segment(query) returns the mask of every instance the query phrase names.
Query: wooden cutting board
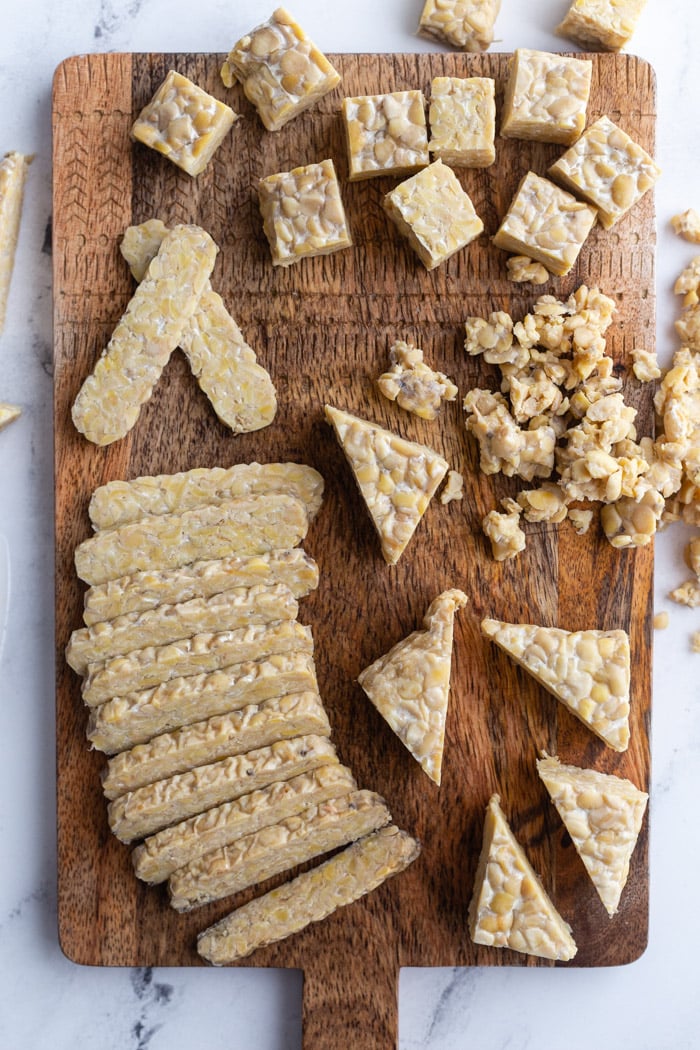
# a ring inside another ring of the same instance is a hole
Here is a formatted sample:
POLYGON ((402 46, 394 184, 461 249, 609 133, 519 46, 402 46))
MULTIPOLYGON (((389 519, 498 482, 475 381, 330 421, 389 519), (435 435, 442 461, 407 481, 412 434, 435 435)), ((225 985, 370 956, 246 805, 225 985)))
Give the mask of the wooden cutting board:
MULTIPOLYGON (((640 434, 652 426, 651 389, 628 378, 629 349, 654 345, 654 213, 650 195, 614 231, 594 230, 573 273, 538 290, 506 281, 505 258, 485 236, 433 273, 426 272, 387 220, 379 204, 392 179, 347 184, 338 91, 277 134, 266 133, 239 89, 224 91, 218 76, 222 55, 110 55, 71 57, 57 69, 54 86, 54 217, 56 573, 59 930, 63 950, 77 962, 98 965, 196 965, 195 934, 232 909, 230 900, 181 917, 169 909, 163 888, 149 888, 133 877, 128 849, 110 836, 99 779, 102 757, 87 749, 79 682, 61 655, 71 630, 81 623, 81 588, 71 565, 74 547, 90 533, 86 507, 92 489, 109 480, 241 461, 294 459, 317 466, 327 481, 325 504, 304 545, 321 565, 321 587, 302 603, 302 619, 314 629, 319 680, 340 754, 363 785, 384 794, 397 823, 423 841, 423 855, 409 870, 351 908, 281 944, 259 952, 245 965, 301 967, 304 971, 304 1047, 394 1047, 398 971, 401 966, 539 965, 528 956, 474 946, 467 935, 467 915, 488 797, 497 790, 517 836, 577 937, 577 966, 615 965, 637 959, 647 941, 648 835, 645 823, 618 916, 608 919, 535 772, 538 749, 649 785, 652 550, 616 552, 595 528, 579 537, 570 526, 529 526, 527 552, 503 565, 493 562, 480 529, 481 516, 522 485, 480 474, 459 401, 448 406, 437 423, 424 423, 378 397, 372 382, 387 364, 389 344, 399 337, 423 346, 428 361, 455 378, 462 394, 475 384, 496 386, 495 370, 463 353, 463 319, 502 308, 522 317, 541 290, 564 298, 581 283, 599 284, 619 305, 608 339, 629 398, 639 407, 640 434), (273 426, 256 434, 234 437, 221 426, 177 351, 130 436, 104 450, 88 444, 72 427, 69 407, 132 294, 132 282, 117 247, 125 226, 151 218, 203 224, 221 248, 213 281, 279 388, 280 410, 273 426), (624 628, 630 632, 633 657, 632 740, 627 754, 615 756, 479 634, 484 615, 572 628, 624 628), (466 499, 444 506, 435 500, 398 567, 385 566, 367 514, 330 429, 321 418, 326 400, 433 446, 466 476, 466 499), (439 791, 424 775, 354 683, 360 670, 420 624, 431 598, 451 585, 464 588, 471 602, 458 616, 443 781, 439 791), (255 199, 260 176, 327 157, 335 158, 355 244, 352 249, 284 270, 272 268, 255 199), (194 181, 156 154, 128 140, 131 122, 172 66, 244 114, 206 172, 194 181)), ((433 75, 493 75, 502 99, 507 55, 332 55, 348 95, 429 86, 433 75)), ((655 92, 652 69, 632 56, 594 55, 590 121, 605 112, 653 151, 655 92)), ((556 146, 498 139, 495 166, 459 174, 491 236, 527 168, 543 173, 560 151, 556 146)))

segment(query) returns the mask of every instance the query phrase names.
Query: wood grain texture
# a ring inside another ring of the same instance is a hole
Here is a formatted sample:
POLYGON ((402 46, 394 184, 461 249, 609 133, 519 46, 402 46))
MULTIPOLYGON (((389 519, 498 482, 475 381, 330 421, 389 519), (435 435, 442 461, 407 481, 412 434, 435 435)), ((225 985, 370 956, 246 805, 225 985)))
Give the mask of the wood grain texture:
MULTIPOLYGON (((462 394, 476 383, 496 386, 495 370, 463 355, 463 319, 500 309, 524 315, 539 291, 506 281, 505 256, 484 237, 429 274, 385 218, 380 199, 396 182, 385 178, 348 185, 338 91, 275 135, 265 132, 239 89, 224 90, 218 77, 221 55, 84 55, 61 64, 54 82, 54 215, 57 690, 59 925, 62 948, 73 960, 94 965, 196 965, 195 934, 231 909, 231 899, 182 917, 169 909, 164 891, 144 886, 133 875, 128 851, 109 834, 98 774, 102 759, 87 748, 79 683, 62 658, 69 632, 80 624, 81 588, 73 573, 72 550, 90 533, 86 507, 93 487, 108 480, 240 461, 293 459, 317 466, 327 481, 325 504, 304 545, 320 564, 321 585, 301 606, 301 619, 314 628, 319 681, 341 757, 363 785, 383 793, 398 824, 422 840, 423 855, 409 870, 345 912, 253 957, 251 964, 304 968, 304 1046, 318 1050, 348 1045, 380 1050, 396 1044, 396 978, 401 965, 542 965, 524 955, 474 946, 467 935, 467 915, 487 798, 497 790, 515 832, 574 933, 579 947, 576 966, 614 965, 635 959, 647 944, 648 834, 644 824, 619 915, 608 920, 535 771, 540 747, 573 762, 628 776, 642 788, 649 784, 652 550, 614 552, 596 528, 581 538, 569 526, 528 526, 528 550, 512 563, 494 563, 478 523, 500 498, 522 486, 481 475, 459 402, 447 406, 439 421, 426 424, 378 397, 373 386, 397 337, 419 342, 429 362, 455 379, 462 394), (70 405, 131 296, 132 283, 117 247, 125 226, 151 217, 203 224, 222 249, 212 278, 277 386, 281 408, 272 427, 235 438, 220 424, 177 351, 131 434, 104 450, 88 444, 71 426, 70 405), (484 615, 575 628, 594 627, 630 630, 634 667, 631 747, 624 756, 611 752, 479 634, 484 615), (433 446, 466 476, 466 499, 443 507, 435 500, 397 567, 385 566, 368 517, 331 430, 321 419, 326 400, 433 446), (472 600, 457 616, 452 690, 441 790, 425 777, 355 683, 360 670, 419 625, 432 597, 451 585, 463 588, 472 600), (356 248, 282 270, 271 267, 254 189, 260 176, 331 156, 336 162, 356 248), (176 68, 244 114, 206 172, 195 180, 129 138, 129 125, 170 68, 176 68)), ((631 346, 654 346, 654 213, 649 195, 614 231, 594 230, 573 273, 541 289, 562 297, 582 283, 597 284, 619 304, 608 340, 644 433, 652 427, 651 390, 627 379, 631 346)), ((334 55, 347 94, 420 87, 427 92, 433 75, 493 75, 502 100, 507 55, 334 55)), ((631 56, 595 56, 589 121, 606 113, 653 151, 655 92, 651 67, 631 56)), ((542 174, 559 153, 557 146, 498 139, 495 167, 458 173, 492 236, 522 174, 530 167, 542 174)))

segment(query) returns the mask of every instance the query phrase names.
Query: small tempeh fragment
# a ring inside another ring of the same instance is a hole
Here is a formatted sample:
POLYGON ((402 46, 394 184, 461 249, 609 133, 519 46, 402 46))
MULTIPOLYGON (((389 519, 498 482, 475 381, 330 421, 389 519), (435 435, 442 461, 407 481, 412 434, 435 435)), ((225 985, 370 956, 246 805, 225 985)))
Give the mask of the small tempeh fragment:
POLYGON ((158 736, 112 758, 103 773, 103 788, 106 798, 113 799, 128 792, 174 775, 233 756, 262 748, 281 740, 305 735, 330 736, 330 725, 318 691, 290 694, 245 707, 230 713, 215 716, 158 736))
POLYGON ((360 840, 322 864, 239 908, 199 935, 196 948, 202 957, 214 965, 224 965, 246 957, 257 949, 279 941, 330 915, 339 908, 349 905, 378 887, 389 878, 406 869, 420 854, 420 843, 394 825, 390 825, 360 840))
POLYGON ((246 836, 195 861, 171 875, 169 881, 170 903, 177 911, 187 911, 246 889, 293 867, 345 845, 389 824, 392 817, 384 800, 374 792, 361 790, 308 807, 298 814, 246 836))
POLYGON ((278 742, 245 754, 235 756, 182 773, 135 790, 120 797, 108 804, 108 819, 111 830, 120 841, 129 843, 219 805, 279 781, 285 781, 322 766, 338 762, 335 748, 328 738, 311 735, 278 742))
POLYGON ((19 418, 21 414, 21 409, 19 406, 4 402, 0 402, 0 430, 8 426, 19 418))
MULTIPOLYGON (((183 333, 180 345, 200 386, 208 397, 219 419, 235 433, 247 433, 266 427, 272 422, 277 410, 276 392, 269 374, 257 361, 255 352, 246 342, 236 322, 227 310, 222 298, 206 283, 198 304, 183 333)), ((119 248, 137 281, 141 281, 168 230, 162 221, 154 219, 126 230, 119 248)))
POLYGON ((0 162, 0 335, 4 328, 10 284, 13 270, 20 225, 25 183, 32 157, 23 155, 17 152, 8 152, 0 162))
POLYGON ((207 598, 194 598, 186 602, 170 605, 162 605, 144 612, 129 613, 112 621, 106 621, 73 632, 66 651, 66 659, 70 666, 79 673, 84 674, 90 664, 133 652, 137 648, 160 646, 214 630, 233 631, 257 625, 297 619, 298 604, 291 591, 283 583, 271 586, 258 585, 248 588, 235 588, 207 598))
POLYGON ((78 546, 74 555, 77 575, 90 585, 100 584, 139 571, 174 569, 200 559, 224 558, 235 552, 240 555, 259 554, 296 546, 305 535, 308 528, 308 517, 304 504, 294 497, 279 493, 229 499, 185 511, 180 514, 164 514, 150 517, 98 533, 78 546))
POLYGON ((350 770, 338 764, 325 766, 287 781, 276 783, 209 810, 151 836, 133 851, 132 860, 137 877, 152 884, 163 882, 174 872, 200 857, 270 825, 279 823, 309 806, 356 791, 357 786, 350 770))
POLYGON ((131 709, 128 697, 178 679, 191 683, 192 690, 206 690, 205 674, 225 670, 226 694, 234 693, 241 679, 251 683, 258 679, 258 662, 269 655, 297 651, 310 654, 313 645, 303 626, 287 620, 213 633, 201 633, 160 646, 149 646, 101 662, 88 664, 88 673, 82 687, 83 700, 90 708, 115 700, 128 701, 120 706, 123 713, 131 709))
POLYGON ((97 488, 91 498, 88 511, 94 530, 99 531, 125 525, 148 516, 185 513, 208 504, 221 503, 232 499, 279 493, 295 497, 305 504, 310 522, 315 517, 322 503, 324 484, 322 476, 312 467, 291 462, 262 464, 254 462, 236 464, 230 467, 198 468, 170 475, 142 476, 129 481, 115 480, 97 488))
POLYGON ((148 399, 172 352, 179 344, 184 330, 195 309, 214 265, 218 249, 211 236, 199 227, 181 225, 173 228, 164 238, 160 249, 118 323, 107 346, 98 360, 92 373, 83 384, 72 407, 73 422, 80 433, 97 445, 106 445, 123 438, 136 423, 141 407, 148 399))

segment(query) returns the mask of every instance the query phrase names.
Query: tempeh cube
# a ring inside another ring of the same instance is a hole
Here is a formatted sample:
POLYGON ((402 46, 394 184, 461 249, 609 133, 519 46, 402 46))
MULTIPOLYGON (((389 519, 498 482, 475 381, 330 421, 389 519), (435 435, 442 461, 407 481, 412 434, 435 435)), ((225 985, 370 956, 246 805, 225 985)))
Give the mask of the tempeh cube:
POLYGON ((627 44, 632 36, 647 0, 574 0, 564 19, 556 29, 558 35, 569 38, 582 45, 597 50, 618 51, 627 44))
POLYGON ((466 52, 481 52, 487 50, 493 41, 494 24, 501 8, 501 0, 426 0, 420 19, 418 30, 421 35, 434 39, 466 52))
POLYGON ((0 334, 4 327, 7 303, 19 231, 25 183, 29 166, 34 157, 10 151, 0 162, 0 334))
POLYGON ((604 115, 588 128, 577 142, 566 151, 549 169, 550 176, 597 208, 601 224, 608 229, 619 221, 657 181, 661 171, 649 154, 624 131, 604 115))
POLYGON ((425 102, 422 92, 417 89, 398 92, 345 98, 342 105, 349 161, 349 180, 354 181, 389 174, 399 176, 409 174, 427 166, 430 162, 424 106, 425 102))
POLYGON ((264 230, 270 245, 273 265, 289 266, 302 258, 325 255, 352 245, 334 166, 332 160, 325 160, 320 163, 299 167, 292 170, 271 175, 259 180, 258 191, 264 230))
POLYGON ((313 105, 340 84, 340 75, 283 7, 276 9, 268 21, 257 27, 237 42, 231 50, 221 69, 222 82, 228 87, 233 86, 234 78, 241 82, 247 98, 255 106, 264 125, 270 131, 277 131, 292 119, 313 105))
POLYGON ((451 169, 438 160, 427 168, 403 182, 384 197, 383 207, 429 271, 434 269, 476 238, 483 231, 483 223, 476 213, 472 201, 451 169))
POLYGON ((585 241, 597 218, 597 210, 581 202, 548 180, 529 171, 521 181, 515 196, 493 240, 496 246, 517 255, 524 255, 542 264, 552 273, 560 276, 566 274, 573 266, 585 241))
POLYGON ((83 384, 73 405, 72 416, 76 428, 96 445, 107 445, 125 436, 136 422, 142 405, 147 401, 172 352, 178 345, 213 268, 218 249, 211 237, 199 227, 179 225, 166 235, 142 282, 137 289, 93 371, 83 384))
POLYGON ((150 102, 141 112, 132 128, 132 138, 158 151, 191 176, 199 175, 206 167, 238 116, 232 109, 209 94, 180 73, 171 69, 150 102))
POLYGON ((495 160, 495 81, 490 78, 476 77, 463 79, 454 77, 435 77, 432 82, 429 116, 430 132, 429 150, 435 157, 452 166, 481 168, 493 164, 495 160))
POLYGON ((585 127, 592 72, 591 60, 578 59, 536 50, 520 48, 515 51, 505 94, 501 133, 505 137, 535 140, 569 145, 577 139, 585 127))

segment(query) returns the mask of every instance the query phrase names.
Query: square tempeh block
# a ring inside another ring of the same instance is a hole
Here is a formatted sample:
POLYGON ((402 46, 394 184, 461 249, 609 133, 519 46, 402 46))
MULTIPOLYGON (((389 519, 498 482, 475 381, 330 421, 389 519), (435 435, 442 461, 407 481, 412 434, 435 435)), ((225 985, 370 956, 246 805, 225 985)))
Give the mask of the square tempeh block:
POLYGON ((424 106, 425 101, 421 91, 412 90, 343 99, 343 107, 349 163, 349 179, 352 181, 389 174, 400 176, 408 174, 427 166, 430 162, 424 106))
POLYGON ((453 47, 468 52, 481 52, 487 50, 493 41, 494 24, 501 7, 501 0, 426 0, 420 19, 418 30, 421 35, 434 39, 453 47))
POLYGON ((594 49, 618 51, 628 43, 636 27, 639 18, 648 0, 574 0, 564 19, 556 30, 558 35, 569 38, 582 45, 594 49))
POLYGON ((503 137, 527 139, 569 145, 575 142, 585 127, 587 106, 591 87, 592 65, 591 60, 571 58, 558 54, 521 48, 515 51, 506 88, 501 129, 503 137))
POLYGON ((308 165, 268 176, 260 180, 258 192, 265 233, 269 241, 274 265, 288 266, 302 258, 323 255, 351 246, 352 242, 348 228, 335 169, 332 160, 325 160, 320 163, 308 165))
POLYGON ((495 162, 495 81, 490 78, 471 78, 437 77, 432 83, 429 119, 431 136, 428 149, 436 158, 456 167, 487 167, 495 162))

